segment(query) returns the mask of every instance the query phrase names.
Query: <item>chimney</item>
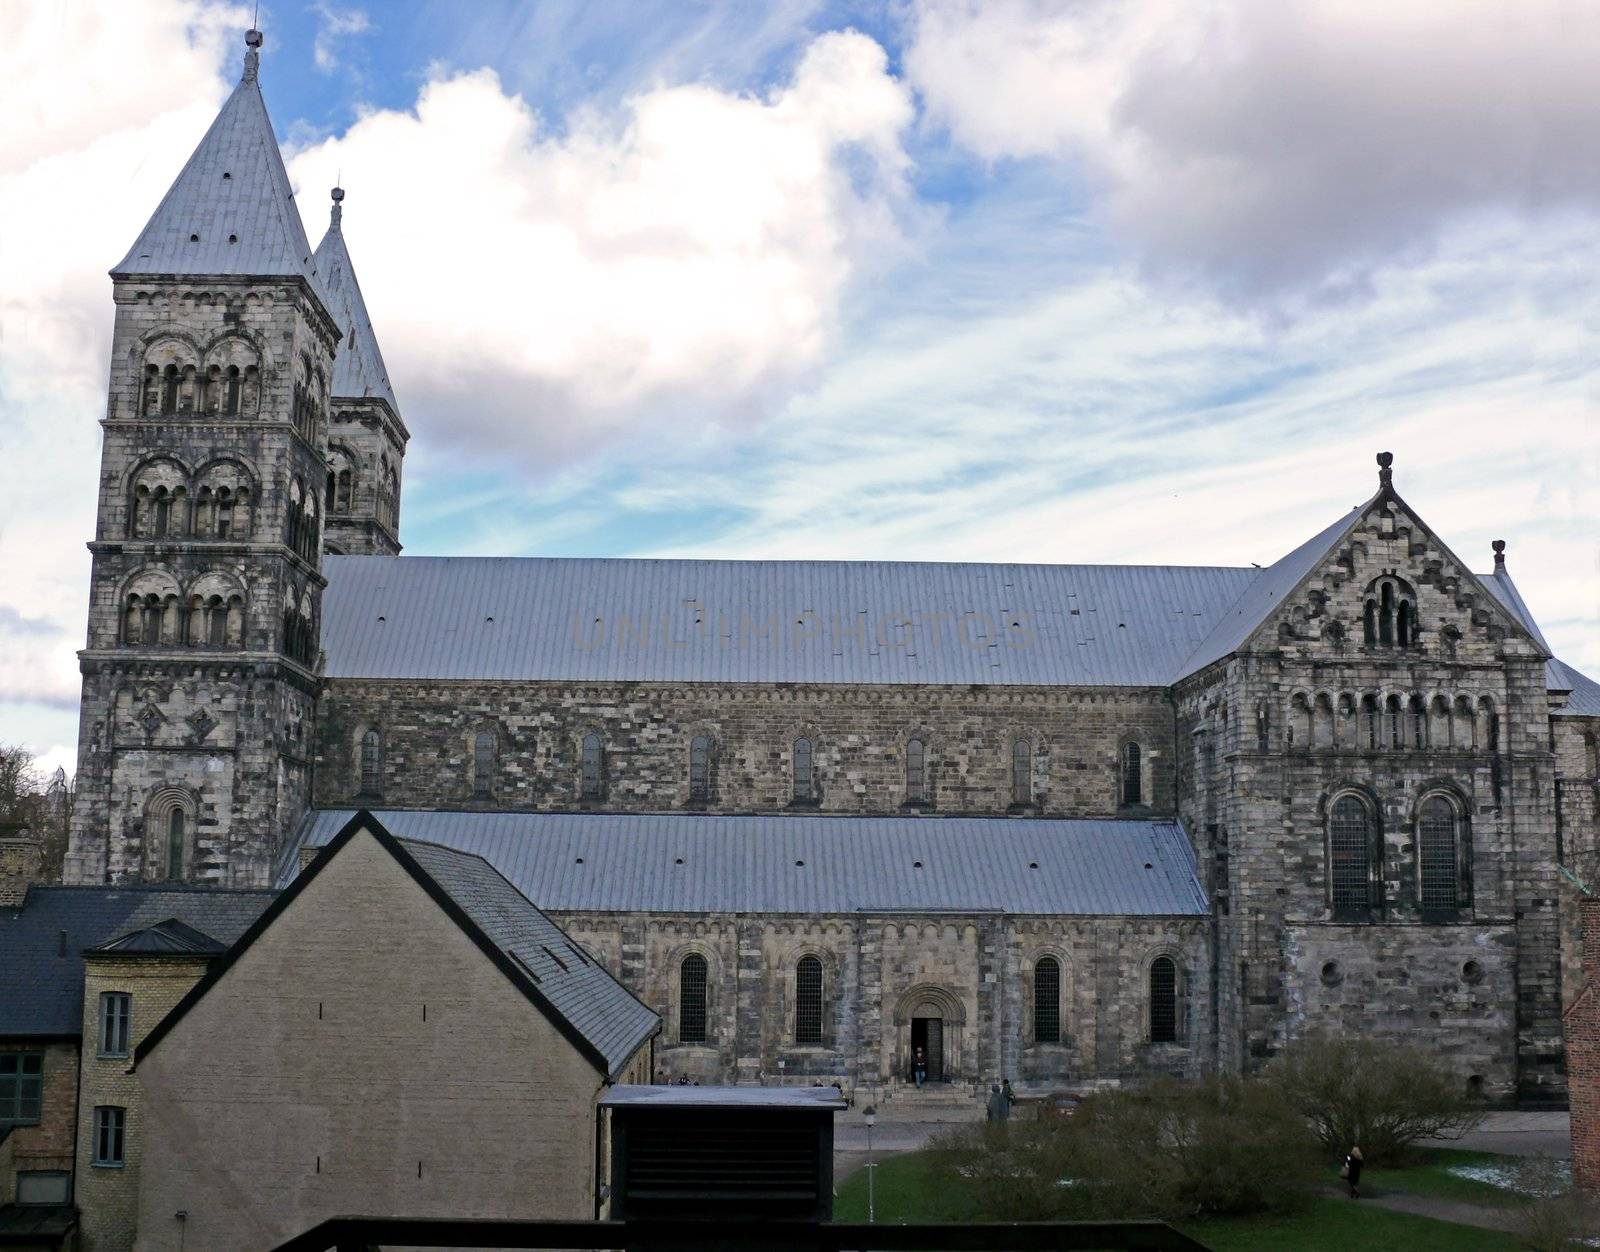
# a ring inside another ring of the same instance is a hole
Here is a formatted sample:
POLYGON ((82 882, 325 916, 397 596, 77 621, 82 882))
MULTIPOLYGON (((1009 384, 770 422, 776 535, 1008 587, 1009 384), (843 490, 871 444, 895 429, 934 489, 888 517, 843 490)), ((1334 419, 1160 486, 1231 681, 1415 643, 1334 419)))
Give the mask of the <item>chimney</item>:
POLYGON ((0 907, 20 907, 30 884, 41 881, 43 857, 42 840, 26 826, 0 826, 0 907))

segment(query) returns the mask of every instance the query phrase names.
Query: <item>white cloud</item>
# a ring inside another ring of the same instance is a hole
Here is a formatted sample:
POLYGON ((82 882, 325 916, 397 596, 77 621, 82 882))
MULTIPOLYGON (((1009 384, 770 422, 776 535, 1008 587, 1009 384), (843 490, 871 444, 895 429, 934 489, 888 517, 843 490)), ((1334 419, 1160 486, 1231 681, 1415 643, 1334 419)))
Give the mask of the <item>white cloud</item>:
POLYGON ((904 64, 932 119, 985 160, 1061 156, 1081 161, 1103 190, 1105 215, 1157 269, 1202 276, 1236 299, 1361 287, 1377 264, 1434 243, 1439 231, 1476 212, 1592 212, 1600 186, 1600 93, 1594 90, 1594 66, 1600 62, 1600 10, 1565 0, 1532 0, 1509 6, 1490 0, 1304 0, 917 0, 904 64))
POLYGON ((344 134, 295 155, 290 168, 303 202, 314 203, 340 170, 346 188, 345 229, 401 400, 409 413, 449 414, 449 440, 564 458, 640 425, 731 423, 762 416, 823 357, 835 334, 839 306, 852 282, 902 245, 902 217, 910 208, 901 138, 913 118, 911 102, 876 42, 842 31, 812 40, 789 81, 758 98, 699 85, 658 87, 629 98, 617 109, 579 110, 556 135, 488 70, 434 78, 425 85, 412 112, 369 112, 344 134))
POLYGON ((320 2, 311 7, 317 18, 317 27, 313 42, 313 63, 318 70, 329 74, 340 65, 339 46, 340 41, 367 31, 370 25, 367 15, 362 9, 339 9, 326 2, 320 2))
POLYGON ((79 682, 74 652, 84 641, 88 596, 87 540, 93 533, 111 311, 108 268, 121 256, 219 106, 240 62, 247 9, 192 0, 122 0, 112 5, 24 4, 0 0, 0 118, 0 328, 0 569, 0 707, 8 736, 44 745, 72 735, 79 682))
POLYGON ((997 295, 989 307, 954 317, 930 312, 911 337, 902 310, 887 307, 813 392, 794 401, 759 444, 731 463, 650 465, 611 491, 618 511, 663 517, 694 508, 735 511, 743 519, 701 542, 667 541, 653 555, 1171 564, 1269 564, 1377 489, 1375 452, 1394 451, 1398 489, 1473 570, 1490 569, 1490 539, 1507 538, 1512 573, 1557 652, 1590 673, 1600 673, 1595 517, 1600 515, 1600 440, 1592 399, 1600 382, 1584 287, 1547 281, 1600 246, 1600 228, 1585 227, 1533 240, 1508 232, 1451 232, 1433 263, 1382 270, 1364 307, 1315 310, 1280 328, 1206 304, 1176 302, 1111 266, 1021 300, 997 295))

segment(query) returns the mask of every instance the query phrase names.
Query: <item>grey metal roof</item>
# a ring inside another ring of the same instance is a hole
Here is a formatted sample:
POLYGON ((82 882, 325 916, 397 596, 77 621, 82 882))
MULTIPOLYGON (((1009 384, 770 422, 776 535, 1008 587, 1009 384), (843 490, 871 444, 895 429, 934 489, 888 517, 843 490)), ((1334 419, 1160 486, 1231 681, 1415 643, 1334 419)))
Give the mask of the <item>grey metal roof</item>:
POLYGON ((608 1088, 597 1103, 604 1107, 671 1107, 789 1109, 832 1111, 849 1107, 837 1088, 830 1085, 818 1087, 787 1086, 753 1087, 625 1084, 608 1088))
POLYGON ((168 919, 180 919, 184 924, 227 945, 235 941, 277 894, 274 890, 245 891, 159 887, 44 887, 31 887, 21 907, 0 909, 0 1036, 69 1036, 81 1034, 84 950, 111 938, 168 919))
POLYGON ((303 277, 321 294, 310 248, 253 67, 248 58, 246 72, 125 257, 113 268, 113 274, 184 274, 303 277))
POLYGON ((1168 681, 1175 681, 1205 668, 1241 648, 1252 634, 1328 553, 1341 536, 1358 520, 1368 506, 1364 503, 1259 573, 1218 619, 1208 634, 1170 677, 1168 681))
MULTIPOLYGON (((1009 818, 863 817, 798 814, 761 815, 420 812, 389 810, 373 814, 397 838, 422 840, 481 855, 542 909, 560 912, 742 912, 810 915, 855 912, 1001 912, 1035 915, 1204 915, 1209 908, 1185 831, 1175 822, 1009 818)), ((354 814, 328 810, 309 814, 286 857, 284 875, 291 878, 299 847, 329 843, 354 814)))
MULTIPOLYGON (((1575 668, 1552 655, 1546 664, 1546 686, 1549 691, 1568 693, 1564 706, 1552 711, 1555 716, 1600 716, 1600 685, 1575 668)), ((1549 654, 1553 651, 1506 569, 1502 566, 1493 573, 1476 575, 1508 611, 1525 626, 1538 644, 1549 654)))
POLYGON ((508 954, 525 975, 531 977, 541 997, 605 1058, 609 1074, 626 1064, 659 1027, 660 1018, 613 979, 606 969, 537 908, 482 856, 430 843, 401 838, 402 847, 498 948, 508 954))
POLYGON ((342 232, 342 205, 336 201, 331 209, 330 227, 314 253, 316 268, 330 303, 328 308, 343 335, 335 351, 332 381, 332 395, 337 398, 380 398, 398 414, 398 406, 342 232))
POLYGON ((1256 575, 1256 570, 1214 567, 1029 565, 875 562, 328 556, 322 639, 330 678, 683 681, 1126 686, 1164 685, 1256 575))
POLYGON ((192 955, 214 955, 225 951, 227 945, 173 918, 135 930, 94 946, 93 951, 103 953, 185 954, 192 955))

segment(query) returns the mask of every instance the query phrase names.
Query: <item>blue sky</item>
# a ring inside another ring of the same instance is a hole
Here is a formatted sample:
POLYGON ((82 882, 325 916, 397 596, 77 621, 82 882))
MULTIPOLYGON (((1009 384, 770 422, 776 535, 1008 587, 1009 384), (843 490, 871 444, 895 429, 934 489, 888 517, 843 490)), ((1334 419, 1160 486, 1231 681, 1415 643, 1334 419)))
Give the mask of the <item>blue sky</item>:
MULTIPOLYGON (((1550 1, 1505 11, 1477 0, 1269 5, 1249 0, 906 0, 900 3, 277 3, 263 5, 263 85, 313 242, 335 177, 347 188, 345 230, 413 440, 407 455, 401 534, 409 553, 759 556, 1229 564, 1268 563, 1375 489, 1374 452, 1394 450, 1400 491, 1471 565, 1487 568, 1490 538, 1507 538, 1512 572, 1561 655, 1600 672, 1600 465, 1596 359, 1600 109, 1588 71, 1600 53, 1600 15, 1550 1)), ((0 109, 20 120, 0 146, 0 555, 13 575, 0 591, 0 738, 69 760, 76 740, 76 648, 81 646, 111 306, 105 272, 137 231, 237 77, 247 9, 199 0, 131 0, 113 7, 7 2, 22 36, 0 53, 0 109)))

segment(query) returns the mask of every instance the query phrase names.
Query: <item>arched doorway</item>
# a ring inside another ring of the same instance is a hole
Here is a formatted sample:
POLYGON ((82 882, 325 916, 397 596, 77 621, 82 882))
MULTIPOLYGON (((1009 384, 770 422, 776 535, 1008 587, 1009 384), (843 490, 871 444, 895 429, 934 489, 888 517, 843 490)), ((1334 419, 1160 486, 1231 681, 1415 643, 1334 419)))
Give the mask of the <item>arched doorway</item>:
POLYGON ((912 1070, 917 1047, 923 1049, 927 1064, 927 1082, 953 1082, 963 1077, 962 1043, 965 1011, 959 999, 946 988, 924 984, 910 989, 898 1001, 894 1016, 897 1041, 894 1078, 912 1081, 912 1070))

